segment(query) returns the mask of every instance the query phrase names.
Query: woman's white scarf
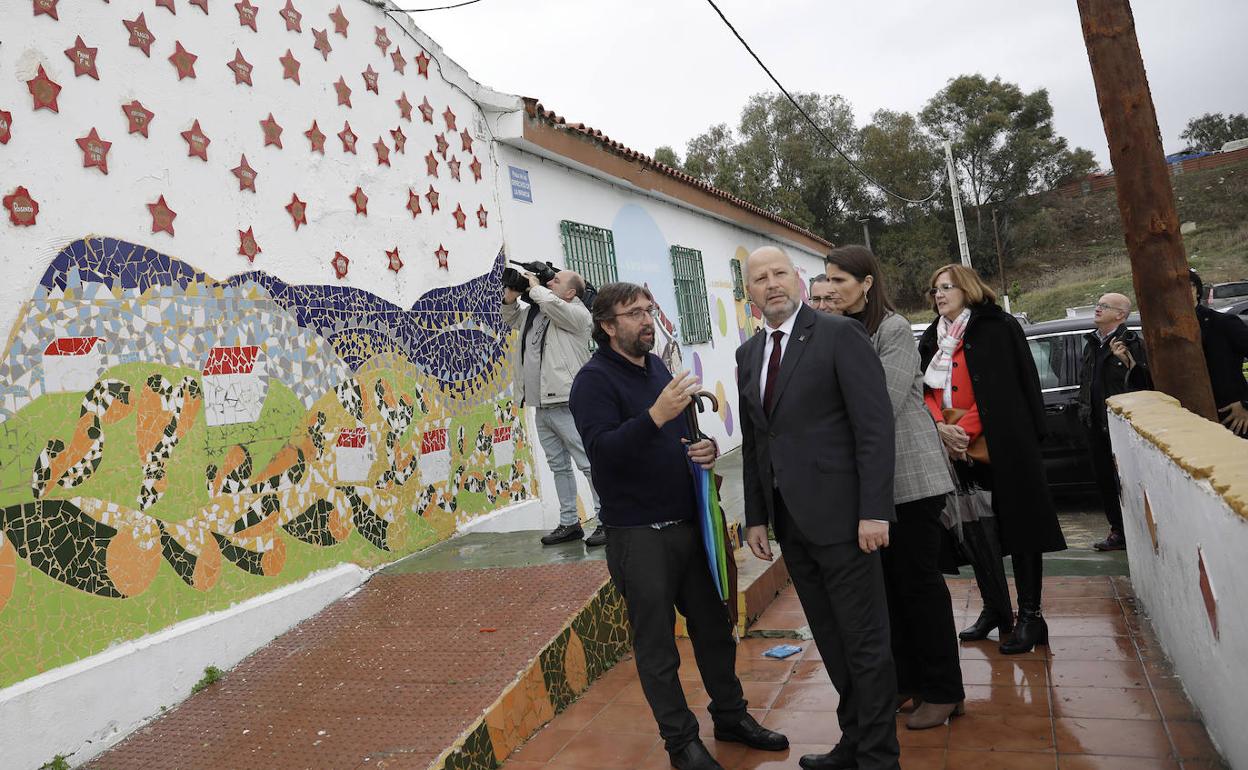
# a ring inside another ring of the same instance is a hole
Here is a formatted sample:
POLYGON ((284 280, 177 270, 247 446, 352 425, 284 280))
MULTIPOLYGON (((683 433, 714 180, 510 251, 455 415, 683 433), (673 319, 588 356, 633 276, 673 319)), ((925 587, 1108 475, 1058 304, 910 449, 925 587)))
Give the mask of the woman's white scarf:
POLYGON ((971 314, 967 307, 951 322, 944 316, 940 317, 937 324, 937 335, 938 349, 929 363, 924 375, 924 382, 930 389, 942 391, 942 401, 945 408, 952 408, 951 388, 952 364, 953 356, 962 343, 962 338, 971 314))

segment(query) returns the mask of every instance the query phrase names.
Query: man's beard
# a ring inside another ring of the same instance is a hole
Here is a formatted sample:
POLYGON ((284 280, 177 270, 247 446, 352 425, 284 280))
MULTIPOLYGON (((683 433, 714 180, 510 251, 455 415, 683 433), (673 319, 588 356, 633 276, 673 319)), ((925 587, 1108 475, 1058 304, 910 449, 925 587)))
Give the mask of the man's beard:
POLYGON ((764 304, 763 314, 768 323, 774 326, 781 324, 797 311, 799 302, 787 297, 783 310, 769 311, 764 304))
POLYGON ((642 332, 638 330, 638 333, 633 337, 620 340, 620 346, 624 353, 631 356, 639 357, 643 357, 653 349, 654 345, 654 335, 652 334, 649 341, 644 340, 642 336, 642 332))

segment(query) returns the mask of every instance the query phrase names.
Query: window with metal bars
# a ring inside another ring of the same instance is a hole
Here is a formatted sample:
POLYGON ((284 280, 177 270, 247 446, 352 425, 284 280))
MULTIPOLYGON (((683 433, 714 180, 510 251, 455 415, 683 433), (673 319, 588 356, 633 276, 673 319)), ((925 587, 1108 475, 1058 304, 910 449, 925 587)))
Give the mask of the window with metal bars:
POLYGON ((564 220, 559 223, 566 269, 573 270, 597 288, 618 280, 618 276, 612 230, 564 220))
POLYGON ((744 300, 746 296, 742 272, 741 260, 734 258, 730 260, 730 267, 733 283, 733 294, 734 300, 744 300))
POLYGON ((687 344, 696 344, 708 342, 711 337, 711 326, 701 251, 679 246, 672 246, 670 252, 683 342, 687 344))

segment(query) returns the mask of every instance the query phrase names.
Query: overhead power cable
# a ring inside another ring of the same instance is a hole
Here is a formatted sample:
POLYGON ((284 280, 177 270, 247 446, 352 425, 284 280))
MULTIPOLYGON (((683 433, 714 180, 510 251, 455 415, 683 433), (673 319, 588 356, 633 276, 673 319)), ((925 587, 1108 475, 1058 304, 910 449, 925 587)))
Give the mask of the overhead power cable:
POLYGON ((435 7, 411 9, 397 9, 406 13, 412 13, 443 10, 452 9, 474 4, 482 0, 464 0, 466 1, 448 5, 435 7))
POLYGON ((776 86, 827 144, 854 169, 883 193, 908 203, 919 204, 929 201, 941 194, 943 187, 939 185, 924 198, 916 199, 907 197, 892 190, 874 177, 860 166, 843 151, 824 131, 780 82, 723 13, 714 0, 706 0, 729 29, 776 86))

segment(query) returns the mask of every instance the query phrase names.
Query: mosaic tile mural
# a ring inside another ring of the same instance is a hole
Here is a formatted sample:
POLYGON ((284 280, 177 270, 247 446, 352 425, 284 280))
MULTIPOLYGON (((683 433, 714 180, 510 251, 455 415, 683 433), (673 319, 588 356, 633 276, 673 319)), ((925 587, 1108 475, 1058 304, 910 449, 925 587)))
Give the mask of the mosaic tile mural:
POLYGON ((510 339, 498 311, 501 252, 489 272, 463 285, 432 290, 406 310, 347 286, 292 286, 258 271, 216 280, 169 255, 113 238, 76 240, 53 258, 0 359, 0 576, 0 687, 186 617, 222 607, 342 561, 374 565, 442 539, 466 518, 536 493, 529 447, 518 410, 506 396, 510 339))
POLYGON ((483 718, 466 732, 459 744, 432 766, 441 770, 493 770, 542 726, 573 703, 591 683, 607 671, 631 648, 625 605, 611 581, 607 580, 594 597, 571 622, 539 655, 533 663, 486 712, 483 718))

